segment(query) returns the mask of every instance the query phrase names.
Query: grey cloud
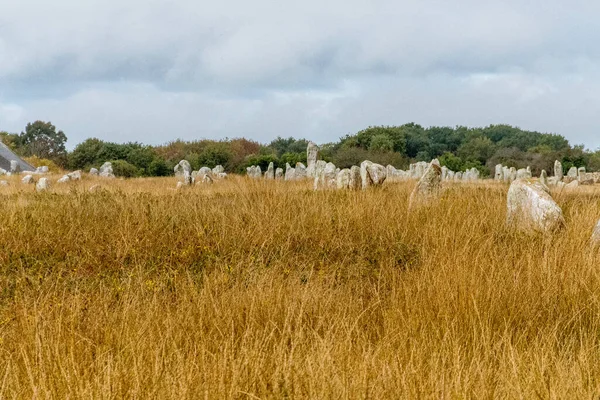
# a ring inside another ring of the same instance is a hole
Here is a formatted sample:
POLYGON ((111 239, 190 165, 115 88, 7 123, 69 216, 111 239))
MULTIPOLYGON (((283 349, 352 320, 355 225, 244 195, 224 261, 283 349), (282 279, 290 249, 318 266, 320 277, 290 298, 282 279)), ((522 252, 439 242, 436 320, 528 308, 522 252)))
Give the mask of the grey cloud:
POLYGON ((72 145, 90 135, 113 140, 137 140, 158 143, 174 138, 251 136, 266 141, 279 134, 302 136, 325 142, 372 124, 418 122, 427 125, 510 123, 526 128, 564 133, 574 143, 582 142, 591 147, 600 146, 594 130, 599 79, 596 19, 600 16, 600 5, 587 0, 569 4, 557 0, 507 1, 376 0, 371 2, 332 0, 284 2, 270 0, 210 2, 151 0, 89 0, 81 3, 73 0, 24 0, 3 4, 0 19, 0 129, 20 130, 30 119, 50 119, 69 134, 72 145))

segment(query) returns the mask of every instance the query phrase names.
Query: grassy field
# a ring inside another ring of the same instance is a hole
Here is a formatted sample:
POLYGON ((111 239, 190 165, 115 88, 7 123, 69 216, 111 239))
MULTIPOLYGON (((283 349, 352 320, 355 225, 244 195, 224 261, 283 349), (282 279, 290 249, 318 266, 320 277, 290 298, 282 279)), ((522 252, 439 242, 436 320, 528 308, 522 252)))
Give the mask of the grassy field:
POLYGON ((175 191, 175 178, 103 181, 89 178, 39 194, 13 177, 13 186, 0 189, 0 398, 159 398, 163 399, 372 398, 598 398, 600 387, 600 253, 587 246, 591 231, 600 216, 600 189, 587 188, 554 196, 565 213, 568 229, 552 237, 517 235, 504 227, 507 185, 497 184, 450 185, 438 205, 408 215, 407 204, 414 183, 387 183, 381 188, 364 192, 312 191, 310 183, 257 182, 235 177, 213 185, 175 191), (99 181, 105 189, 90 194, 87 189, 99 181))

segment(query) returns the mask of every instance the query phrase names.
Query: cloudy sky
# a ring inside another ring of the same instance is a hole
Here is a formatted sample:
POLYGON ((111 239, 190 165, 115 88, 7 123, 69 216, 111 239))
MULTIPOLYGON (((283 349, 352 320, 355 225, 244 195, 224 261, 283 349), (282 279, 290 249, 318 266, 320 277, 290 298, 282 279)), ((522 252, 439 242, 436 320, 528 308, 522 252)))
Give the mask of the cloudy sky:
POLYGON ((596 28, 600 15, 600 2, 590 0, 566 2, 559 0, 453 0, 301 0, 221 0, 217 2, 187 0, 0 0, 0 130, 20 132, 29 120, 50 120, 68 135, 70 147, 90 136, 116 141, 140 141, 156 145, 174 139, 246 137, 265 142, 279 135, 308 138, 323 143, 372 125, 416 122, 423 125, 472 126, 506 123, 532 130, 564 134, 571 142, 593 149, 600 147, 600 31, 596 28))

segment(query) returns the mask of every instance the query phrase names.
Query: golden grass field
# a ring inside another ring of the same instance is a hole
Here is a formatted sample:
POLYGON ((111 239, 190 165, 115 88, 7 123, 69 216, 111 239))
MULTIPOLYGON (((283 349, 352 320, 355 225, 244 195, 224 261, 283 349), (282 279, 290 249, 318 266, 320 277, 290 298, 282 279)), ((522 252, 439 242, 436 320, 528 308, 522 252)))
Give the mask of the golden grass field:
POLYGON ((598 398, 600 394, 600 253, 589 247, 588 240, 600 213, 600 186, 554 195, 565 214, 568 228, 556 236, 519 235, 504 227, 507 184, 450 184, 438 205, 407 214, 408 198, 415 182, 391 183, 363 192, 333 191, 312 192, 311 183, 259 182, 237 177, 211 185, 175 191, 176 178, 105 180, 85 176, 81 182, 53 186, 51 192, 39 194, 12 176, 12 187, 0 188, 0 398, 79 398, 242 399, 525 398, 598 398), (89 193, 87 188, 99 182, 105 190, 89 193))

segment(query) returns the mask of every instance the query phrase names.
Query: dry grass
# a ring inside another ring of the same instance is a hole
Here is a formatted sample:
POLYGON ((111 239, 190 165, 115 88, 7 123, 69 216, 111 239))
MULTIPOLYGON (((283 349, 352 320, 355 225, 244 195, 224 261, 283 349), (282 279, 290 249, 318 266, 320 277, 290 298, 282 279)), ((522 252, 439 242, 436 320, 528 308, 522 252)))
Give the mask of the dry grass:
POLYGON ((175 192, 173 178, 105 182, 87 178, 79 183, 54 187, 52 193, 39 194, 19 183, 0 190, 0 398, 379 398, 591 398, 600 396, 600 254, 587 246, 591 230, 600 215, 600 190, 587 189, 557 195, 569 228, 556 237, 518 236, 504 228, 506 186, 490 184, 451 186, 438 206, 407 215, 407 201, 414 183, 392 184, 366 192, 312 192, 309 184, 264 183, 237 178, 211 186, 175 192), (100 181, 106 190, 89 194, 86 188, 100 181))

